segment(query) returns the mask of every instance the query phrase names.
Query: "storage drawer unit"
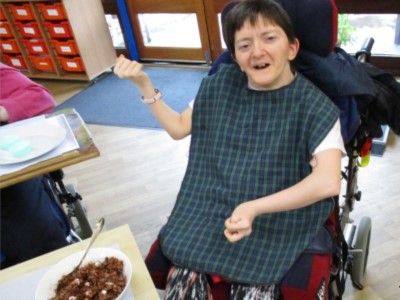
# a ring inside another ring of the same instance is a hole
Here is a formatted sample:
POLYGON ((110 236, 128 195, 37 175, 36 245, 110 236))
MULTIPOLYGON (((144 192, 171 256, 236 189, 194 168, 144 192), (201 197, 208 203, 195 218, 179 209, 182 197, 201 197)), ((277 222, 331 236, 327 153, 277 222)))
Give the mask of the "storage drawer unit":
POLYGON ((0 35, 2 43, 0 49, 3 54, 3 60, 8 64, 13 65, 10 58, 13 58, 14 66, 18 65, 28 77, 35 78, 63 79, 68 80, 91 80, 104 72, 108 72, 115 63, 116 53, 108 27, 101 1, 97 0, 13 0, 0 0, 0 35))

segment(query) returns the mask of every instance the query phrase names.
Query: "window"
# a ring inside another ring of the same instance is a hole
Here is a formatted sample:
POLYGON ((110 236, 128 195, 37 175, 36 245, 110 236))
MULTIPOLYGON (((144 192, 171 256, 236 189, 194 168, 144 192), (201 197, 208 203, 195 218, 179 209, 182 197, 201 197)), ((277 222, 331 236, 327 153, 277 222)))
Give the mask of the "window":
POLYGON ((114 47, 117 48, 125 48, 124 36, 123 35, 119 21, 118 16, 116 15, 107 14, 106 16, 105 14, 106 19, 109 29, 113 42, 114 47))
POLYGON ((196 14, 192 13, 184 13, 186 14, 178 13, 150 13, 148 14, 139 14, 139 21, 142 35, 144 39, 144 45, 147 47, 151 46, 158 47, 198 48, 201 48, 201 43, 196 14))
MULTIPOLYGON (((400 4, 399 0, 381 0, 379 1, 375 0, 335 0, 339 12, 343 14, 354 14, 360 16, 367 14, 372 20, 374 15, 387 15, 389 16, 395 14, 396 16, 396 25, 394 31, 394 35, 396 43, 394 48, 398 49, 400 30, 400 23, 398 15, 400 11, 400 4)), ((398 76, 400 75, 400 54, 395 52, 392 55, 375 53, 381 46, 376 42, 373 48, 373 55, 371 58, 371 63, 380 68, 398 76)), ((379 34, 375 37, 379 38, 379 34)))
POLYGON ((371 37, 373 38, 375 42, 372 51, 372 55, 400 56, 400 39, 396 37, 397 24, 399 18, 397 14, 349 14, 347 15, 341 15, 339 26, 347 27, 347 29, 351 37, 348 42, 340 46, 348 52, 353 54, 360 49, 366 38, 371 37))

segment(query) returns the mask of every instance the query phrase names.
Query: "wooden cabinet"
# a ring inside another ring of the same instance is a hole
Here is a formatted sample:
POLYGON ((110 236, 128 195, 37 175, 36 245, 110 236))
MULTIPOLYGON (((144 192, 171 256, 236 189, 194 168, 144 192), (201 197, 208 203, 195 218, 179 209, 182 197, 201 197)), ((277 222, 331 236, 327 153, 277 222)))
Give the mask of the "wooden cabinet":
POLYGON ((2 62, 20 69, 27 77, 69 80, 91 80, 111 68, 115 64, 116 53, 105 17, 101 1, 97 0, 70 0, 50 1, 46 0, 36 1, 15 1, 0 0, 0 49, 2 62))

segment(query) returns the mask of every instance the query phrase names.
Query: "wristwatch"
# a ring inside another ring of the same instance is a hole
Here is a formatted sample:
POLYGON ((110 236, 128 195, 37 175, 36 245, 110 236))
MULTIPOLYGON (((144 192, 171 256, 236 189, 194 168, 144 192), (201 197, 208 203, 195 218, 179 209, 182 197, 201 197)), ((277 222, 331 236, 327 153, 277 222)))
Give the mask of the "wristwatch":
POLYGON ((158 100, 162 99, 162 95, 160 91, 157 89, 153 90, 155 91, 155 95, 151 98, 144 98, 142 95, 141 98, 142 103, 149 104, 151 104, 158 100))

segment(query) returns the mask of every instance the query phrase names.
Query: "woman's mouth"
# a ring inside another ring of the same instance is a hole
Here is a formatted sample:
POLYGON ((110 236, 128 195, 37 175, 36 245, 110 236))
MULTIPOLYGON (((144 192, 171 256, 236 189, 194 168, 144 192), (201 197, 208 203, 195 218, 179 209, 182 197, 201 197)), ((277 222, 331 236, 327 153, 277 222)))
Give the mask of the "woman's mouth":
POLYGON ((255 65, 254 68, 258 70, 261 70, 266 68, 270 65, 268 64, 257 64, 259 65, 255 65))

